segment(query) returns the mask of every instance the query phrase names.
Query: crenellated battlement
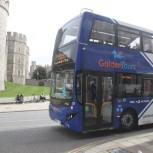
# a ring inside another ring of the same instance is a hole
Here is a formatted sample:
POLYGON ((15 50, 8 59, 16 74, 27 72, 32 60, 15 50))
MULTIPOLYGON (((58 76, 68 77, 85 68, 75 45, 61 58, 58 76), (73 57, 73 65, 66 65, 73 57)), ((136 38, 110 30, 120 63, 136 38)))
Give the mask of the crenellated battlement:
POLYGON ((7 32, 7 40, 13 40, 18 41, 24 43, 26 43, 27 40, 25 35, 17 33, 18 32, 7 32))
POLYGON ((7 12, 9 15, 9 1, 7 0, 0 0, 0 7, 4 8, 7 12))
POLYGON ((9 1, 7 0, 0 0, 0 2, 9 6, 9 1))

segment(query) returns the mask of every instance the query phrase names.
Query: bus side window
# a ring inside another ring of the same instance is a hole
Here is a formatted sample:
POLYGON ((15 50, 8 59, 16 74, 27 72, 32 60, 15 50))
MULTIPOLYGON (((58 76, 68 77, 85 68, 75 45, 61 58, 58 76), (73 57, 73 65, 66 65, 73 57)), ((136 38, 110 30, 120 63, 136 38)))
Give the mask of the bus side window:
POLYGON ((131 49, 138 50, 140 49, 140 36, 139 31, 133 29, 127 28, 129 27, 118 26, 118 45, 119 47, 131 49))
POLYGON ((148 52, 153 53, 153 38, 151 36, 149 37, 150 36, 146 37, 148 36, 143 36, 143 50, 148 52))
POLYGON ((93 26, 91 30, 91 33, 89 38, 89 42, 102 44, 105 45, 113 46, 115 42, 115 35, 114 24, 109 23, 104 21, 96 20, 94 20, 93 26))
POLYGON ((143 94, 141 92, 142 87, 141 83, 142 85, 142 77, 138 75, 130 74, 119 73, 117 76, 117 84, 116 89, 117 93, 114 94, 119 98, 120 97, 139 97, 143 94))
POLYGON ((152 96, 153 96, 153 79, 148 77, 144 78, 143 86, 144 84, 143 91, 143 96, 147 97, 152 96))

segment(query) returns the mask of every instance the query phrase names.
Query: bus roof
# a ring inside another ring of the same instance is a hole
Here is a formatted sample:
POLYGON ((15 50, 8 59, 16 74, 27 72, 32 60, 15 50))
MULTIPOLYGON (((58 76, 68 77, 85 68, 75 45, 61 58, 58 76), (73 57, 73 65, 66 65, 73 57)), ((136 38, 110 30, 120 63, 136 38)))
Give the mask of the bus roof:
MULTIPOLYGON (((113 19, 109 17, 98 14, 96 14, 92 12, 85 11, 84 13, 83 11, 83 14, 86 13, 92 14, 96 16, 100 16, 106 18, 110 20, 115 24, 128 27, 134 29, 142 31, 148 33, 153 34, 153 30, 152 30, 145 28, 134 25, 130 23, 126 23, 126 22, 115 19, 113 19)), ((80 15, 78 15, 76 16, 63 25, 63 26, 72 20, 80 17, 80 15)))
POLYGON ((144 32, 153 34, 153 30, 148 29, 141 27, 128 23, 115 19, 105 16, 98 14, 94 14, 96 13, 86 11, 86 12, 83 13, 88 13, 96 16, 103 17, 104 20, 106 20, 104 18, 106 18, 110 20, 115 24, 125 26, 130 28, 139 30, 144 32))
POLYGON ((129 23, 124 22, 119 20, 115 20, 118 24, 124 26, 128 27, 139 30, 144 32, 151 33, 153 34, 153 30, 151 30, 144 28, 134 25, 133 25, 129 23))

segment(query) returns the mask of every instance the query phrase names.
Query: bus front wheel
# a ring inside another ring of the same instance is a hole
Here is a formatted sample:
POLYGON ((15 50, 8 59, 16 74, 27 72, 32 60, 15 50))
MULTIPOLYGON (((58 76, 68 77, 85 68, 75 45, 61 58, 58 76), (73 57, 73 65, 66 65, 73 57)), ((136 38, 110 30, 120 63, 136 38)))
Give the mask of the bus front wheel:
POLYGON ((137 124, 137 120, 136 115, 134 112, 135 111, 129 110, 125 111, 121 116, 120 121, 121 129, 127 131, 129 131, 135 128, 137 124))

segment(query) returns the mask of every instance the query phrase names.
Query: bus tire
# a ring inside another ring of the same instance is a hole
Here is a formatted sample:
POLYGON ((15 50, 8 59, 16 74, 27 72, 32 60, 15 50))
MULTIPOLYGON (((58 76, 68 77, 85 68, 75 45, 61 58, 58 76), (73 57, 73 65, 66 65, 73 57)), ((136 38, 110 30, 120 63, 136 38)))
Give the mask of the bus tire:
POLYGON ((136 113, 135 112, 131 110, 126 110, 128 111, 123 112, 122 116, 121 114, 120 123, 121 129, 125 131, 130 131, 135 128, 136 128, 137 124, 137 120, 136 113))

